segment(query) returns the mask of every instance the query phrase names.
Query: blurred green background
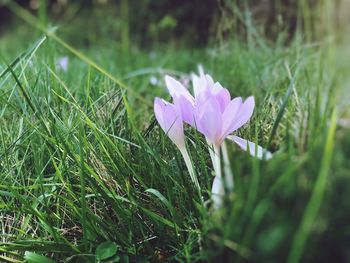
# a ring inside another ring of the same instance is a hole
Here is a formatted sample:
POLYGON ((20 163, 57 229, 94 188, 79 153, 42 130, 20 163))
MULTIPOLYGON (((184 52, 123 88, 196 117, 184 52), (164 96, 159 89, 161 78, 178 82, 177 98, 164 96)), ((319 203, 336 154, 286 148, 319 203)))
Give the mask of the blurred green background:
MULTIPOLYGON (((348 31, 350 12, 350 0, 336 0, 332 1, 322 0, 239 0, 235 1, 223 0, 194 0, 190 1, 182 0, 173 1, 151 0, 88 0, 84 1, 80 0, 73 1, 63 0, 17 0, 16 2, 38 16, 43 24, 60 26, 65 36, 69 38, 71 42, 87 46, 96 44, 109 46, 115 40, 115 45, 125 49, 134 47, 149 48, 154 47, 162 43, 170 44, 175 46, 182 45, 189 47, 195 47, 202 46, 231 37, 248 38, 252 30, 267 37, 272 41, 280 40, 287 41, 291 39, 297 31, 302 32, 308 40, 318 40, 331 33, 348 31), (108 35, 109 39, 104 38, 108 35)), ((1 0, 0 5, 0 32, 1 36, 13 30, 13 26, 20 26, 19 22, 6 7, 5 3, 10 1, 1 0)))

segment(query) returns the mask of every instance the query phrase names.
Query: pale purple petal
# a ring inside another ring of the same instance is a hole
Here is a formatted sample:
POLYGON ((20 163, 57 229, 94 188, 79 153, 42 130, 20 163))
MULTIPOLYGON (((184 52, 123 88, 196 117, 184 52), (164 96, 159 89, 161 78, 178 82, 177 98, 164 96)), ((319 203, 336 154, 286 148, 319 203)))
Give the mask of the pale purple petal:
POLYGON ((219 82, 215 82, 211 87, 211 90, 212 94, 216 95, 223 90, 224 90, 224 89, 220 83, 219 82))
POLYGON ((193 82, 194 90, 195 97, 196 99, 201 96, 205 96, 204 92, 205 93, 208 93, 213 94, 213 90, 214 82, 211 76, 207 74, 203 74, 205 73, 202 70, 199 77, 197 75, 193 74, 192 77, 193 82))
POLYGON ((184 137, 183 124, 182 120, 181 115, 177 109, 174 105, 163 100, 158 98, 156 98, 154 102, 154 110, 156 118, 160 125, 163 130, 169 137, 179 148, 184 147, 184 137))
POLYGON ((210 91, 209 89, 205 88, 201 90, 197 95, 195 99, 195 103, 197 108, 197 105, 202 105, 200 104, 206 103, 206 102, 209 98, 213 97, 213 96, 210 91))
POLYGON ((163 119, 163 115, 165 104, 165 102, 161 99, 156 97, 154 101, 154 110, 155 116, 159 124, 164 131, 165 129, 165 123, 163 119))
POLYGON ((167 75, 166 74, 165 79, 166 85, 168 90, 170 94, 173 98, 174 99, 181 96, 185 97, 190 103, 194 104, 194 99, 193 97, 187 89, 179 82, 173 78, 167 75))
POLYGON ((174 99, 174 103, 181 113, 181 114, 183 121, 192 126, 194 125, 194 105, 187 99, 183 96, 179 96, 181 97, 175 97, 174 99))
POLYGON ((223 123, 222 136, 222 140, 229 134, 231 133, 231 128, 234 127, 235 123, 235 121, 237 118, 237 114, 242 106, 243 102, 241 97, 237 97, 230 101, 229 103, 225 109, 222 116, 223 123))
POLYGON ((239 137, 237 136, 231 135, 227 137, 227 138, 235 142, 239 147, 245 151, 247 151, 249 150, 250 155, 254 156, 260 159, 264 159, 267 160, 272 158, 272 156, 271 152, 268 151, 262 147, 256 144, 255 143, 239 137))
POLYGON ((207 80, 204 74, 201 74, 199 78, 196 74, 192 74, 192 79, 194 94, 196 100, 200 99, 201 101, 204 97, 204 99, 208 96, 205 94, 211 94, 211 90, 209 86, 208 85, 207 80))
POLYGON ((208 88, 212 88, 214 86, 214 82, 212 77, 208 74, 206 74, 205 77, 207 85, 208 88))
POLYGON ((230 98, 231 100, 230 94, 228 90, 223 88, 216 94, 216 98, 220 106, 221 113, 222 113, 226 110, 225 109, 230 102, 230 98))
POLYGON ((230 127, 229 132, 230 133, 231 133, 238 129, 248 122, 251 117, 253 113, 255 104, 253 95, 252 97, 251 95, 250 97, 248 97, 240 108, 238 114, 237 112, 237 117, 234 122, 233 124, 234 125, 230 127))
POLYGON ((199 75, 200 77, 205 76, 204 69, 202 65, 198 65, 198 69, 199 75))
POLYGON ((196 105, 195 114, 195 124, 199 132, 203 133, 210 142, 214 144, 218 142, 221 133, 222 119, 219 102, 214 97, 210 97, 205 103, 203 103, 196 105))
POLYGON ((197 75, 193 74, 192 75, 192 81, 194 96, 196 99, 204 88, 204 87, 201 80, 197 75))

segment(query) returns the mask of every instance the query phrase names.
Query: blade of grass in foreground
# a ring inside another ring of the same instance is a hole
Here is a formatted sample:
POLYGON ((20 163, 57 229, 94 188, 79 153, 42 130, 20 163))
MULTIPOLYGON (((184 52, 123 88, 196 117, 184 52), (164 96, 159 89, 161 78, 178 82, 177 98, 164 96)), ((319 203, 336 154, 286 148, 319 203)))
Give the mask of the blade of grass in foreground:
POLYGON ((294 263, 299 262, 305 247, 305 244, 312 230, 312 227, 314 222, 322 203, 323 198, 326 188, 327 180, 332 158, 334 143, 334 137, 336 128, 337 116, 337 112, 338 111, 334 110, 332 116, 323 155, 320 171, 317 179, 310 199, 306 207, 303 217, 302 221, 295 235, 293 240, 292 247, 288 256, 288 263, 294 263))
MULTIPOLYGON (((283 98, 283 100, 279 110, 278 114, 274 123, 272 129, 267 145, 267 149, 269 148, 275 135, 277 131, 277 129, 281 121, 285 111, 290 96, 293 90, 294 86, 295 74, 293 78, 290 74, 290 84, 283 98)), ((289 69, 289 67, 287 63, 285 63, 286 68, 288 73, 290 72, 289 69)))
POLYGON ((84 145, 83 140, 84 128, 82 125, 79 130, 79 143, 80 163, 80 173, 81 193, 81 220, 83 232, 83 243, 85 247, 86 251, 88 249, 87 230, 87 223, 86 216, 87 212, 86 193, 85 175, 84 162, 84 145))

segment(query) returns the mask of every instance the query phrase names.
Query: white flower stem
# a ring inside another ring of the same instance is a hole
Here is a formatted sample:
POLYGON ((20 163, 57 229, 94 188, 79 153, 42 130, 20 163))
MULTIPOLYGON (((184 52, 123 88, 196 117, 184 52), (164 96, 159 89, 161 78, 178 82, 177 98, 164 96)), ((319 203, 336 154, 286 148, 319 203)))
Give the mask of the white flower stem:
POLYGON ((209 150, 215 174, 212 190, 212 197, 213 205, 215 210, 221 208, 223 201, 224 192, 223 183, 221 164, 220 151, 220 145, 211 144, 207 141, 209 146, 209 150))
POLYGON ((234 187, 234 179, 230 164, 230 161, 228 155, 227 147, 225 141, 222 144, 221 148, 222 150, 224 167, 225 181, 226 186, 228 190, 232 191, 234 187))
POLYGON ((220 146, 217 146, 211 143, 207 140, 207 144, 208 144, 209 151, 213 166, 215 174, 215 176, 217 176, 221 178, 222 174, 221 170, 220 153, 220 146))
POLYGON ((191 160, 187 150, 185 146, 183 147, 179 147, 181 153, 184 159, 185 163, 190 175, 191 179, 197 188, 200 193, 200 187, 196 174, 195 174, 191 160))
POLYGON ((221 161, 220 154, 220 146, 213 145, 214 155, 214 163, 213 163, 216 176, 220 177, 221 179, 222 177, 221 161))
POLYGON ((209 151, 211 159, 214 169, 214 170, 216 174, 215 165, 215 155, 213 147, 213 145, 207 141, 209 151))

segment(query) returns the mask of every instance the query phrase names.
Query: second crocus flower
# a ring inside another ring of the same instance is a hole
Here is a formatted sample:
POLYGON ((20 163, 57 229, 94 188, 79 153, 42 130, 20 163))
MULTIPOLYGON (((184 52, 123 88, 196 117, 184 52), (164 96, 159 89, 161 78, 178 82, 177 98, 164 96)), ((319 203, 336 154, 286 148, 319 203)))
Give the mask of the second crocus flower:
POLYGON ((162 129, 179 149, 184 159, 185 163, 190 175, 191 179, 199 191, 200 189, 198 180, 194 171, 192 163, 190 157, 186 148, 182 116, 179 108, 172 104, 157 97, 154 102, 154 108, 155 116, 159 124, 162 129))

